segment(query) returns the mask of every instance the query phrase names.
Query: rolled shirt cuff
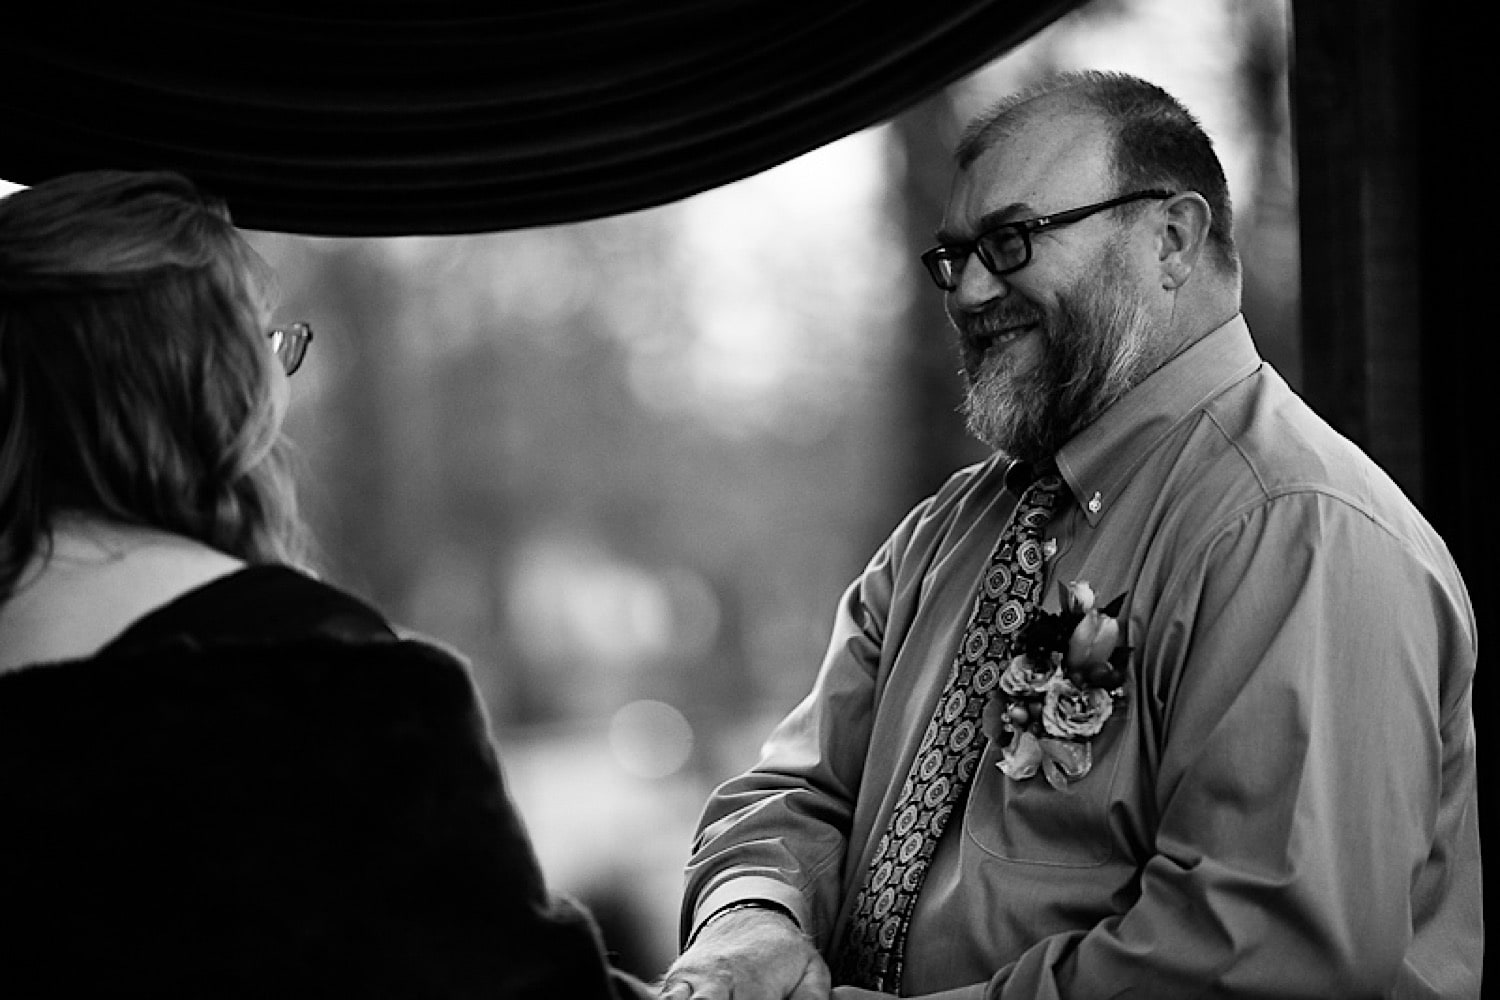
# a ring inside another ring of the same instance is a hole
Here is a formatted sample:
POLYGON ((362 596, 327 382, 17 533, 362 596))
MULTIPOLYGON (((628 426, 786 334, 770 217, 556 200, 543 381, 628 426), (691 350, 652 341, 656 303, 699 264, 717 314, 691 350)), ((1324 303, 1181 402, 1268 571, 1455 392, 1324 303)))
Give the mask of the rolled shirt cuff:
POLYGON ((746 900, 768 900, 787 908, 805 933, 812 933, 811 917, 801 893, 786 883, 776 879, 757 875, 747 875, 733 878, 717 886, 699 900, 694 910, 693 920, 684 937, 684 941, 691 939, 705 920, 727 905, 746 900))

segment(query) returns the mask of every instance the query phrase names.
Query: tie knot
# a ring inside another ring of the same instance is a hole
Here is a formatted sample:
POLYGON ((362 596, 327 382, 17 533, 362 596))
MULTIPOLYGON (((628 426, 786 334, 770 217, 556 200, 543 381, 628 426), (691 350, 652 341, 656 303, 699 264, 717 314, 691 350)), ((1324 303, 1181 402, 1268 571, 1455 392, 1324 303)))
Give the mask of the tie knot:
POLYGON ((1019 530, 1033 532, 1050 520, 1065 489, 1065 482, 1058 472, 1054 471, 1034 479, 1019 498, 1013 521, 1019 530))
POLYGON ((1016 460, 1008 467, 1004 475, 1004 481, 1009 488, 1018 494, 1022 494, 1030 487, 1040 480, 1060 475, 1058 468, 1052 457, 1034 461, 1016 460))
POLYGON ((1026 486, 1021 495, 1021 503, 1025 504, 1029 498, 1040 498, 1046 495, 1054 498, 1061 493, 1065 485, 1065 481, 1059 472, 1054 468, 1039 470, 1026 486))

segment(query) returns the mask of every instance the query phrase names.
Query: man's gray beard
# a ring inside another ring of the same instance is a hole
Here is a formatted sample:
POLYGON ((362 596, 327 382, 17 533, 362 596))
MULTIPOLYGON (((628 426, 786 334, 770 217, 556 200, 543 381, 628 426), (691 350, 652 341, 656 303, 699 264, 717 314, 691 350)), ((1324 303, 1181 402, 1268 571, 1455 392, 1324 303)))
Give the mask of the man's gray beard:
POLYGON ((970 372, 967 395, 961 407, 970 433, 986 444, 1018 459, 1033 462, 1051 458, 1063 444, 1095 419, 1149 373, 1150 324, 1144 300, 1120 281, 1120 270, 1107 264, 1102 275, 1091 279, 1086 291, 1061 301, 1056 316, 1046 321, 1035 335, 1043 337, 1041 358, 1029 365, 1012 351, 996 352, 982 359, 977 372, 970 372))

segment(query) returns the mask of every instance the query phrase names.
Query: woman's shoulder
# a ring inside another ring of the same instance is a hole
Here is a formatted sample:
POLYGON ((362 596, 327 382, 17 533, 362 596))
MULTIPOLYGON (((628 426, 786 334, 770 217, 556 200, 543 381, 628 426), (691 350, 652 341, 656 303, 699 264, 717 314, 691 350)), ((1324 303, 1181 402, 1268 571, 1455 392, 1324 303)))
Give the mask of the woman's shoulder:
POLYGON ((23 573, 10 598, 0 605, 0 671, 38 662, 56 662, 92 656, 137 621, 181 597, 244 567, 245 563, 194 540, 146 528, 70 520, 57 526, 45 546, 23 573))
POLYGON ((454 666, 467 674, 468 662, 455 650, 433 640, 393 626, 370 602, 352 591, 323 580, 306 570, 281 563, 235 566, 160 603, 112 634, 103 644, 89 643, 81 647, 53 646, 61 655, 38 655, 20 661, 0 674, 43 671, 52 674, 72 666, 79 675, 96 675, 94 668, 141 670, 148 664, 188 670, 225 664, 263 664, 266 669, 314 660, 329 663, 363 662, 372 670, 378 664, 392 665, 417 663, 454 666))
POLYGON ((400 634, 373 605, 350 590, 324 581, 309 571, 284 564, 246 564, 174 536, 125 537, 96 530, 83 538, 65 537, 27 589, 3 608, 0 635, 8 649, 0 674, 7 700, 66 714, 75 706, 95 704, 145 716, 192 706, 205 717, 298 711, 297 705, 334 705, 355 695, 375 714, 402 713, 404 701, 420 711, 472 715, 474 696, 467 663, 452 650, 400 634))
POLYGON ((74 733, 110 730, 104 719, 128 718, 162 732, 184 719, 210 720, 217 730, 255 732, 265 725, 286 736, 310 719, 315 738, 337 716, 377 730, 401 719, 443 720, 464 730, 482 728, 484 714, 467 662, 455 652, 432 641, 401 635, 370 605, 354 594, 287 565, 254 565, 222 576, 150 613, 92 656, 28 666, 0 676, 9 707, 39 717, 74 719, 74 733))
POLYGON ((283 564, 247 565, 186 591, 139 619, 100 652, 110 656, 181 636, 190 636, 201 644, 250 643, 282 643, 313 637, 341 638, 350 641, 382 641, 396 638, 395 631, 375 607, 354 593, 321 580, 306 571, 283 564))

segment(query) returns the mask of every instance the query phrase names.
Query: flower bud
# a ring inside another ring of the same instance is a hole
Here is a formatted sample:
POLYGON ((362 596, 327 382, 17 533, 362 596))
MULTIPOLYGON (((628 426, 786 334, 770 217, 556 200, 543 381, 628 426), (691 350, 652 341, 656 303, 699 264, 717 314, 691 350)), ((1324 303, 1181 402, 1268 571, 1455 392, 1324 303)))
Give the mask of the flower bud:
POLYGON ((1124 673, 1105 661, 1097 661, 1090 664, 1085 671, 1085 681, 1087 686, 1109 690, 1117 687, 1124 681, 1124 673))
POLYGON ((1064 610, 1076 614, 1086 614, 1094 609, 1095 595, 1091 586, 1085 581, 1072 581, 1062 585, 1062 603, 1064 610))
POLYGON ((1017 731, 1009 745, 1003 749, 997 767, 1008 776, 1016 780, 1025 780, 1035 775, 1042 762, 1043 754, 1037 737, 1029 732, 1017 731))
POLYGON ((1069 639, 1064 662, 1071 667, 1079 667, 1099 661, 1107 661, 1119 640, 1120 628, 1118 620, 1089 610, 1079 622, 1069 639))

